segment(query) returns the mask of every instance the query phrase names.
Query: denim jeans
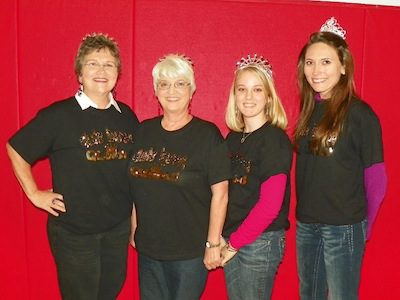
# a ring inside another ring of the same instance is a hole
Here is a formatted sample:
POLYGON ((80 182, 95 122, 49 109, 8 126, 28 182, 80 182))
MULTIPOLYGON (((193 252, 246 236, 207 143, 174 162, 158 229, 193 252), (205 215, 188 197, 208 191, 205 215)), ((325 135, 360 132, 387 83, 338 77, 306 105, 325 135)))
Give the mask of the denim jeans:
POLYGON ((318 300, 322 299, 341 300, 353 300, 358 299, 358 290, 359 286, 361 265, 364 252, 366 237, 366 220, 359 223, 351 225, 342 225, 308 224, 297 221, 296 241, 298 274, 300 282, 300 296, 302 300, 318 300))
POLYGON ((270 299, 273 287, 276 272, 282 259, 285 247, 285 233, 283 229, 278 231, 264 232, 256 241, 239 249, 238 253, 228 262, 224 268, 225 279, 230 300, 240 300, 270 299))
POLYGON ((115 300, 125 280, 126 274, 126 266, 130 228, 130 218, 108 231, 97 234, 89 234, 81 235, 70 232, 55 222, 48 221, 48 236, 52 252, 56 262, 59 286, 63 300, 96 300, 100 299, 109 300, 115 300))
POLYGON ((203 263, 203 257, 193 259, 185 260, 162 261, 156 260, 139 253, 138 258, 139 275, 140 297, 141 300, 199 300, 205 287, 208 272, 203 263))

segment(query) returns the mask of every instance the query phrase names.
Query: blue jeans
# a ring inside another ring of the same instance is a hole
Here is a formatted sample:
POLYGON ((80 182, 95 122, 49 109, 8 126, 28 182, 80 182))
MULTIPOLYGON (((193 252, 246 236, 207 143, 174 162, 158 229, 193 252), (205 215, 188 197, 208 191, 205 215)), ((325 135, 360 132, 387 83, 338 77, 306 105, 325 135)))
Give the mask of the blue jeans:
POLYGON ((278 231, 264 232, 257 240, 252 243, 241 248, 235 256, 228 262, 224 268, 225 279, 230 300, 237 300, 270 299, 273 287, 275 275, 282 259, 285 247, 285 233, 283 229, 278 231))
POLYGON ((353 300, 358 299, 358 291, 360 279, 360 272, 362 260, 364 252, 366 237, 366 220, 359 223, 351 225, 342 225, 308 224, 297 221, 296 241, 298 274, 300 282, 300 296, 302 300, 318 300, 322 299, 341 300, 353 300))
POLYGON ((130 218, 129 218, 108 231, 96 234, 76 234, 67 230, 57 223, 49 220, 48 225, 48 235, 51 248, 56 263, 59 286, 63 300, 115 300, 121 289, 126 277, 127 259, 130 229, 130 218))
POLYGON ((185 260, 162 261, 153 259, 139 253, 138 258, 140 297, 141 300, 199 300, 205 287, 208 272, 203 263, 203 257, 193 259, 185 260))

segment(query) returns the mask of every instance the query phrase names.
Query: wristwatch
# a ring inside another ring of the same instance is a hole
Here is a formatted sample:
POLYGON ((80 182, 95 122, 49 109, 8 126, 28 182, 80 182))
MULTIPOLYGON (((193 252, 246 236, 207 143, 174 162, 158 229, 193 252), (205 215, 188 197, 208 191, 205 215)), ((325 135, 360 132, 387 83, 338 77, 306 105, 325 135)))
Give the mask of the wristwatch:
POLYGON ((219 247, 220 245, 220 243, 216 244, 212 244, 211 242, 207 241, 205 243, 205 247, 208 248, 212 248, 219 247))

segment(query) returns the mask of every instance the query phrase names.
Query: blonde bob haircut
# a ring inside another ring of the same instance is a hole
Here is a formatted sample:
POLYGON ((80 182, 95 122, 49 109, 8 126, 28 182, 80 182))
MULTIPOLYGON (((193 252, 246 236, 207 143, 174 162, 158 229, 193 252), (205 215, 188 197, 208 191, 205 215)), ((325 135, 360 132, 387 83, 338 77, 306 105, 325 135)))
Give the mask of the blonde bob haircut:
POLYGON ((192 96, 196 89, 193 66, 189 58, 181 54, 169 54, 161 58, 159 62, 155 65, 152 71, 153 82, 153 86, 155 93, 157 90, 157 86, 161 79, 164 78, 171 79, 182 78, 187 81, 190 85, 190 95, 192 96))
POLYGON ((238 69, 235 72, 234 80, 230 90, 230 93, 225 116, 226 124, 232 131, 241 132, 243 131, 245 126, 243 116, 236 104, 236 99, 235 90, 237 78, 244 72, 250 72, 259 77, 263 84, 266 93, 265 97, 269 100, 266 105, 264 111, 268 121, 273 125, 285 130, 287 126, 287 119, 286 114, 280 99, 277 94, 273 80, 264 70, 254 65, 251 65, 246 67, 238 69))

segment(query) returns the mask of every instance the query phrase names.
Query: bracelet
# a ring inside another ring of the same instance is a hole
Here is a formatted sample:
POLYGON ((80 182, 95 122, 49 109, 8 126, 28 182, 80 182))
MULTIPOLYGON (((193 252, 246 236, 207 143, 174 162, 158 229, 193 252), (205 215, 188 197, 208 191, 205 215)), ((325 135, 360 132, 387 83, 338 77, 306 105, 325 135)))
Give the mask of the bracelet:
POLYGON ((237 252, 238 250, 233 247, 232 246, 230 243, 230 241, 227 246, 227 251, 232 252, 237 252))

